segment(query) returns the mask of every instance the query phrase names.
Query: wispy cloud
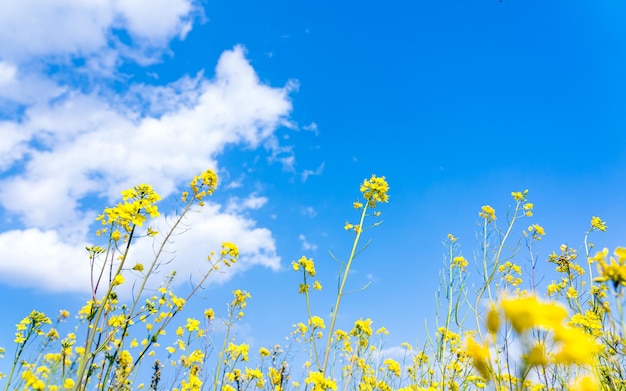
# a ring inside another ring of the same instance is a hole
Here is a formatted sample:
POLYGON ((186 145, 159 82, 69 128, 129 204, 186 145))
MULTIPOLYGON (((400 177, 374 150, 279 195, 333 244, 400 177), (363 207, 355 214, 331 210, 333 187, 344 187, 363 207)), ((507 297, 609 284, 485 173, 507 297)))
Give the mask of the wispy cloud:
POLYGON ((324 169, 325 163, 326 162, 322 162, 315 170, 304 170, 302 173, 302 182, 306 182, 309 176, 313 175, 318 176, 322 174, 324 169))
POLYGON ((309 207, 304 207, 300 210, 302 214, 311 218, 315 217, 318 214, 316 210, 311 206, 307 206, 309 207))
POLYGON ((298 238, 300 241, 302 245, 302 249, 306 251, 313 251, 317 250, 318 246, 319 245, 308 242, 304 234, 300 234, 298 238))

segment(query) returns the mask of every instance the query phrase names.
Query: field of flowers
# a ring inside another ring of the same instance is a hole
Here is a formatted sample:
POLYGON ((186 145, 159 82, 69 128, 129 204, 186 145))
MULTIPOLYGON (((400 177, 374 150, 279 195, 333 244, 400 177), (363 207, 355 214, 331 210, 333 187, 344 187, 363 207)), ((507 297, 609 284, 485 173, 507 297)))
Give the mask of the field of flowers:
POLYGON ((512 228, 533 213, 533 204, 527 199, 528 191, 511 193, 515 206, 507 212, 503 227, 493 208, 485 204, 478 213, 482 223, 477 259, 480 276, 468 279, 467 267, 471 261, 460 255, 456 238, 449 234, 435 317, 437 328, 420 347, 403 342, 404 355, 401 359, 380 355, 379 342, 387 332, 384 327, 374 330, 370 319, 355 319, 352 329, 338 329, 336 322, 351 267, 357 254, 362 250, 361 234, 379 225, 380 208, 389 201, 389 187, 384 177, 371 176, 360 185, 361 200, 353 203, 361 218, 344 226, 353 238, 350 256, 341 266, 340 281, 332 311, 327 318, 316 316, 309 297, 323 288, 317 278, 314 260, 304 257, 292 262, 293 271, 302 276, 299 288, 308 317, 294 327, 292 338, 305 352, 303 371, 296 371, 285 346, 268 346, 253 353, 247 344, 238 342, 233 328, 244 316, 250 293, 236 289, 224 315, 207 308, 201 317, 185 313, 185 306, 214 272, 238 262, 238 245, 228 242, 207 257, 209 271, 182 297, 171 290, 174 273, 166 277, 156 295, 146 289, 149 281, 162 276, 156 274, 171 236, 180 233, 185 215, 202 207, 205 199, 216 190, 218 178, 211 169, 192 179, 187 190, 180 195, 181 208, 167 233, 149 227, 150 219, 159 216, 159 197, 149 185, 139 185, 122 193, 122 201, 107 209, 97 218, 102 227, 96 233, 103 243, 86 248, 92 272, 92 298, 74 315, 63 309, 55 317, 33 310, 17 326, 13 345, 0 348, 4 360, 9 360, 9 373, 0 374, 0 387, 5 390, 258 390, 566 390, 626 390, 624 295, 626 280, 626 248, 594 250, 590 235, 608 229, 600 217, 593 217, 584 238, 584 255, 563 244, 548 257, 559 276, 544 289, 539 288, 536 264, 520 265, 516 259, 533 259, 533 244, 541 240, 545 230, 535 223, 527 227, 517 239, 512 228), (155 257, 150 263, 138 263, 128 255, 132 244, 138 240, 155 240, 155 257), (130 275, 140 278, 133 290, 132 300, 125 302, 117 292, 130 275), (60 336, 60 324, 76 322, 72 332, 60 336), (186 317, 186 326, 173 327, 172 319, 186 317), (218 341, 209 336, 217 326, 223 331, 218 341), (529 251, 530 257, 519 257, 520 251, 529 251), (521 284, 537 288, 523 290, 521 284))

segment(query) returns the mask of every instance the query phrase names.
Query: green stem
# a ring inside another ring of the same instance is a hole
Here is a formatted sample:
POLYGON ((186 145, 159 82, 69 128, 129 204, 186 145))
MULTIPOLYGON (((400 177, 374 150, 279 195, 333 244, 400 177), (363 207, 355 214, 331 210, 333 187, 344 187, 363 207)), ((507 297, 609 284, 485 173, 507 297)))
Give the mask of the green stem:
POLYGON ((359 225, 357 226, 356 233, 349 259, 346 265, 342 280, 339 289, 335 305, 333 310, 330 328, 329 328, 327 341, 322 369, 322 373, 326 374, 332 340, 339 307, 349 272, 351 265, 356 254, 358 244, 361 234, 363 231, 363 225, 368 207, 368 202, 366 202, 363 207, 359 225))
MULTIPOLYGON (((319 354, 318 354, 316 341, 315 336, 313 333, 313 330, 311 330, 311 340, 313 345, 313 349, 317 367, 318 367, 318 370, 321 369, 320 366, 319 354)), ((312 316, 308 289, 306 289, 304 293, 305 293, 305 300, 306 302, 308 319, 310 320, 312 316)), ((304 276, 304 283, 306 287, 306 281, 306 272, 307 271, 303 270, 304 276)))
MULTIPOLYGON (((107 292, 103 299, 103 301, 96 311, 95 321, 90 323, 91 328, 88 328, 88 336, 84 351, 84 355, 81 359, 76 379, 75 385, 73 390, 76 391, 85 390, 86 388, 87 379, 85 379, 85 383, 83 386, 83 378, 85 375, 88 361, 97 354, 97 350, 93 355, 91 351, 92 346, 95 336, 98 331, 97 328, 107 303, 113 290, 114 286, 111 282, 108 288, 107 292)), ((131 244, 135 228, 133 224, 127 243, 126 248, 121 258, 120 264, 115 275, 121 273, 131 244)), ((98 302, 94 301, 94 305, 98 302)))
MULTIPOLYGON (((487 274, 484 279, 484 284, 480 289, 477 295, 475 308, 476 312, 476 324, 480 325, 479 316, 479 311, 478 309, 480 301, 485 291, 487 291, 489 296, 490 302, 493 302, 491 290, 491 284, 496 273, 500 262, 500 258, 505 244, 511 232, 518 215, 521 204, 521 201, 518 201, 515 208, 511 222, 509 224, 506 232, 502 238, 494 259, 490 272, 487 272, 487 257, 486 253, 488 248, 484 247, 483 252, 484 252, 483 263, 484 270, 487 274)), ((483 228, 484 246, 487 246, 486 233, 487 222, 485 218, 484 230, 483 228)), ((478 331, 482 339, 482 336, 479 326, 478 331)))
POLYGON ((446 293, 446 297, 448 301, 448 307, 446 315, 445 330, 441 335, 441 347, 439 353, 439 360, 442 366, 442 383, 441 381, 442 391, 445 387, 446 369, 444 362, 444 355, 447 343, 446 335, 449 330, 449 326, 451 317, 452 309, 452 305, 453 269, 453 246, 450 242, 449 248, 449 252, 448 256, 449 262, 448 269, 449 273, 446 293))

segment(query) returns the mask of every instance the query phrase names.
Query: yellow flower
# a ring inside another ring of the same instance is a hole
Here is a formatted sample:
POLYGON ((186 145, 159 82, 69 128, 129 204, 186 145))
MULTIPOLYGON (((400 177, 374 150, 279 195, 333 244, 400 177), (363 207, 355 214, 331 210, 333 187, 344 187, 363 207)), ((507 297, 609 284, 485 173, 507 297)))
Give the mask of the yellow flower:
POLYGON ((481 212, 479 212, 479 216, 487 220, 488 221, 492 221, 496 220, 495 209, 488 205, 484 205, 481 209, 481 212))
POLYGON ((387 203, 389 199, 388 191, 389 189, 388 183, 386 182, 385 177, 378 177, 373 174, 369 180, 365 179, 362 185, 361 184, 360 190, 368 204, 369 208, 375 208, 378 202, 387 203))
POLYGON ((125 280, 124 281, 124 277, 120 274, 117 274, 114 278, 112 282, 112 286, 117 286, 123 284, 125 280))
POLYGON ((121 232, 120 234, 119 230, 114 230, 111 234, 111 239, 115 241, 118 241, 121 237, 121 232))
POLYGON ((479 343, 470 335, 468 335, 466 341, 466 352, 471 359, 474 367, 480 374, 485 380, 491 378, 489 366, 490 355, 488 346, 479 343))
POLYGON ((464 271, 468 264, 468 261, 462 256, 457 256, 453 258, 452 262, 453 266, 459 267, 458 268, 462 271, 464 271))
POLYGON ((614 257, 610 257, 610 263, 605 262, 609 250, 605 248, 602 252, 598 252, 594 257, 590 258, 590 262, 598 262, 597 266, 600 276, 594 279, 597 282, 612 281, 614 289, 626 285, 626 248, 617 247, 614 253, 617 257, 617 261, 614 257))
POLYGON ((376 329, 376 334, 380 334, 389 335, 389 331, 385 328, 387 327, 382 327, 377 330, 376 329))
POLYGON ((325 324, 323 319, 318 316, 313 316, 308 320, 309 326, 310 326, 314 329, 318 328, 321 329, 325 329, 325 324))
POLYGON ((309 276, 314 277, 316 273, 315 266, 313 261, 311 258, 307 258, 303 255, 299 260, 295 261, 292 262, 293 269, 296 271, 300 270, 300 268, 303 268, 305 273, 309 276))
POLYGON ((513 328, 519 333, 523 332, 534 327, 542 327, 550 329, 554 329, 560 327, 563 321, 567 316, 567 312, 565 308, 557 303, 542 303, 532 296, 518 298, 504 299, 502 305, 505 317, 510 321, 513 328))
POLYGON ((600 386, 596 378, 590 375, 585 375, 587 376, 582 376, 575 379, 569 388, 570 391, 596 391, 600 389, 600 386))
POLYGON ((337 385, 333 379, 324 377, 323 373, 315 371, 312 371, 304 381, 307 384, 313 384, 312 391, 316 391, 337 390, 337 385))
POLYGON ((593 364, 596 354, 600 352, 602 348, 592 337, 580 329, 569 327, 560 327, 555 330, 554 340, 560 343, 560 349, 555 356, 556 363, 573 364, 593 364))
POLYGON ((384 360, 383 364, 385 365, 387 370, 392 373, 397 377, 400 377, 401 373, 401 369, 400 364, 396 361, 392 359, 388 358, 388 359, 384 360))
POLYGON ((498 332, 500 324, 500 315, 498 310, 492 305, 488 313, 487 314, 487 328, 490 333, 494 334, 498 332))
POLYGON ((63 388, 66 389, 71 389, 74 387, 75 383, 73 379, 69 378, 68 378, 64 380, 63 388))
POLYGON ((189 332, 198 331, 199 331, 199 329, 200 321, 196 319, 192 318, 187 318, 187 323, 185 327, 189 332))
POLYGON ((604 232, 606 231, 607 227, 606 222, 602 221, 601 217, 593 216, 591 220, 591 228, 597 230, 604 232))
POLYGON ((538 343, 534 345, 528 353, 525 358, 526 363, 530 366, 542 366, 548 364, 548 358, 546 352, 545 346, 542 342, 538 342, 538 343))
POLYGON ((511 194, 513 197, 515 201, 520 201, 524 198, 521 192, 512 192, 511 194))

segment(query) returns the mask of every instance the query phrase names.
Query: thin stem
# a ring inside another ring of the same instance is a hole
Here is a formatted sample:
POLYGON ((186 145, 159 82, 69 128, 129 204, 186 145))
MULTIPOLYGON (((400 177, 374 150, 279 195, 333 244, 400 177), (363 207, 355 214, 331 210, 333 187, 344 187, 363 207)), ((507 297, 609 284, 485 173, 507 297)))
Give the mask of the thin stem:
POLYGON ((324 360, 322 368, 322 373, 326 373, 329 357, 331 344, 339 307, 351 265, 355 256, 359 240, 363 231, 363 225, 368 207, 368 201, 364 205, 359 224, 356 228, 356 235, 353 244, 350 256, 346 265, 337 296, 336 302, 333 310, 330 328, 329 328, 324 360))

